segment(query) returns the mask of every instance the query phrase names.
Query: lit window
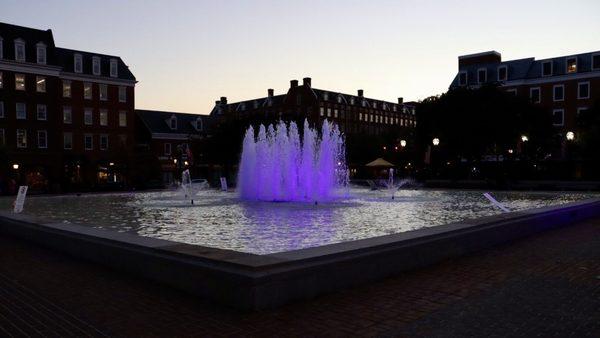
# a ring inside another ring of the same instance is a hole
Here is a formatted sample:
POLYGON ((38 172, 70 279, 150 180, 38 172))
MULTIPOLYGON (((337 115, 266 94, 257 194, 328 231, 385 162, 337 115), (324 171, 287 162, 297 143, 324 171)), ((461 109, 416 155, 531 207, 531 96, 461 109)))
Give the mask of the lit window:
POLYGON ((105 101, 108 99, 108 94, 107 85, 105 84, 100 84, 99 87, 99 94, 100 100, 105 101))
POLYGON ((113 77, 118 77, 118 61, 114 59, 113 58, 110 62, 110 76, 113 77))
POLYGON ((588 99, 590 96, 590 82, 582 82, 578 83, 578 99, 588 99))
POLYGON ((126 102, 127 99, 126 94, 126 87, 120 85, 118 94, 119 100, 119 102, 126 102))
POLYGON ((26 119, 26 104, 24 103, 16 103, 16 119, 26 119))
POLYGON ((4 118, 5 117, 4 110, 4 102, 2 101, 0 101, 0 118, 4 118))
POLYGON ((107 126, 108 124, 108 114, 106 109, 101 109, 99 112, 100 125, 103 126, 107 126))
POLYGON ((87 125, 92 125, 93 123, 93 110, 90 108, 85 108, 84 113, 84 124, 87 125))
POLYGON ((564 99, 564 85, 554 85, 553 90, 553 100, 556 101, 563 101, 564 99))
POLYGON ((84 99, 92 99, 93 97, 92 87, 92 83, 86 82, 84 84, 84 99))
POLYGON ((25 43, 22 39, 18 39, 14 41, 15 53, 15 60, 18 61, 24 62, 26 58, 25 53, 25 43))
POLYGON ((171 155, 171 143, 165 143, 164 146, 164 155, 168 156, 171 155))
POLYGON ((481 84, 486 82, 487 80, 487 70, 485 69, 479 69, 478 72, 478 83, 481 84))
POLYGON ((16 133, 17 141, 17 148, 27 148, 27 131, 24 129, 17 129, 16 133))
POLYGON ((556 126, 563 126, 564 124, 564 110, 562 109, 555 109, 554 111, 553 109, 552 119, 553 125, 556 126))
POLYGON ((361 113, 359 113, 359 121, 362 121, 363 119, 363 114, 361 113))
POLYGON ((459 73, 459 86, 463 86, 467 84, 467 72, 464 71, 459 73))
POLYGON ((42 43, 38 43, 36 46, 37 58, 37 63, 40 64, 46 64, 46 45, 42 43))
POLYGON ((542 63, 542 76, 551 76, 553 71, 553 66, 552 61, 547 61, 542 63))
POLYGON ((38 104, 37 107, 37 119, 40 120, 47 120, 47 106, 42 104, 38 104))
POLYGON ((503 66, 498 67, 498 81, 506 81, 507 79, 507 66, 503 65, 503 66))
POLYGON ((25 86, 25 75, 21 74, 15 74, 15 89, 18 90, 24 91, 26 89, 25 86))
POLYGON ((47 132, 44 130, 37 131, 38 148, 47 148, 47 132))
POLYGON ((537 88, 530 88, 530 98, 532 103, 540 103, 541 101, 541 92, 539 87, 535 87, 537 88))
POLYGON ((84 135, 84 144, 85 150, 92 150, 93 148, 93 137, 91 134, 88 134, 84 135))
POLYGON ((127 115, 125 111, 120 111, 119 114, 119 126, 122 127, 126 127, 127 125, 127 115))
POLYGON ((71 81, 65 80, 63 80, 63 97, 68 98, 72 97, 71 96, 71 81))
POLYGON ((83 65, 82 55, 80 54, 74 54, 74 72, 77 73, 82 73, 83 65))
POLYGON ((600 54, 597 54, 592 56, 592 68, 593 70, 597 70, 600 69, 600 54))
POLYGON ((36 91, 39 92, 46 92, 46 78, 38 76, 36 78, 36 91))
POLYGON ((63 108, 63 123, 67 124, 71 124, 72 122, 72 112, 71 107, 67 106, 66 106, 64 107, 63 108))
POLYGON ((70 148, 71 150, 73 145, 72 138, 72 133, 64 133, 63 136, 63 148, 69 150, 70 148))
POLYGON ((570 58, 567 58, 566 61, 566 72, 569 73, 573 73, 577 72, 577 59, 574 57, 570 58))
POLYGON ((100 150, 107 150, 108 148, 108 135, 102 134, 104 135, 100 135, 100 150))
POLYGON ((92 60, 92 69, 93 75, 99 75, 101 74, 101 70, 100 59, 99 57, 93 57, 92 60))

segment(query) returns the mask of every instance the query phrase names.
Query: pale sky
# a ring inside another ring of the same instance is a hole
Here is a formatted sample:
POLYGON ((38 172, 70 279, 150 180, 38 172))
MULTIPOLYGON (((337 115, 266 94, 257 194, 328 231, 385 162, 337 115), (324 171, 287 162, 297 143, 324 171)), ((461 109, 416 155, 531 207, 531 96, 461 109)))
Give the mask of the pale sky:
POLYGON ((148 0, 56 1, 0 0, 0 21, 30 27, 53 30, 56 46, 121 56, 137 78, 136 108, 208 114, 219 96, 227 96, 230 102, 266 96, 267 88, 274 88, 277 95, 288 90, 290 80, 311 76, 313 87, 352 94, 363 88, 367 97, 391 101, 401 96, 407 100, 419 100, 445 91, 457 71, 457 56, 489 50, 500 51, 504 60, 528 57, 544 58, 600 50, 600 0, 576 1, 416 1, 309 1, 245 1, 223 0, 212 1, 148 0))

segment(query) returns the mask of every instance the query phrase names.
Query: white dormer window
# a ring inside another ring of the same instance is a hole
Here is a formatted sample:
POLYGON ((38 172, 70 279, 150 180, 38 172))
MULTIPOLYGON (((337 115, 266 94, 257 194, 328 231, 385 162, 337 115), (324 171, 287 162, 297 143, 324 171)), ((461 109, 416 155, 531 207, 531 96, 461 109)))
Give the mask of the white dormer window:
POLYGON ((507 81, 508 70, 506 65, 503 65, 498 67, 498 75, 497 80, 500 81, 507 81))
POLYGON ((553 65, 552 61, 546 61, 542 63, 542 76, 552 76, 553 70, 553 65))
POLYGON ((110 64, 110 76, 113 77, 118 77, 118 61, 115 59, 111 59, 110 64))
POLYGON ((24 62, 26 58, 25 51, 25 42, 21 39, 17 39, 14 41, 15 49, 15 60, 17 61, 24 62))
POLYGON ((566 65, 565 63, 566 69, 566 73, 576 73, 577 71, 577 58, 575 57, 571 57, 566 59, 566 65))
POLYGON ((203 122, 201 117, 197 117, 195 123, 195 127, 197 131, 202 131, 203 129, 203 122))
POLYGON ((337 97, 337 102, 341 104, 342 102, 342 97, 340 96, 337 97))
POLYGON ((176 116, 173 115, 169 120, 169 126, 172 130, 176 130, 177 128, 177 120, 176 116))
POLYGON ((45 65, 47 61, 46 58, 46 45, 43 43, 41 42, 36 45, 37 63, 45 65))
POLYGON ((354 105, 355 101, 354 97, 351 97, 350 100, 350 104, 353 105, 354 105))
POLYGON ((83 63, 81 54, 74 54, 74 72, 77 73, 82 73, 82 65, 83 63))
POLYGON ((93 75, 100 75, 101 73, 100 57, 94 56, 92 59, 92 69, 93 75))
POLYGON ((478 69, 478 78, 477 76, 478 82, 479 84, 483 84, 483 83, 487 82, 487 69, 483 68, 479 68, 481 69, 478 69))
POLYGON ((323 94, 323 100, 327 101, 328 99, 328 93, 326 92, 324 93, 323 94))

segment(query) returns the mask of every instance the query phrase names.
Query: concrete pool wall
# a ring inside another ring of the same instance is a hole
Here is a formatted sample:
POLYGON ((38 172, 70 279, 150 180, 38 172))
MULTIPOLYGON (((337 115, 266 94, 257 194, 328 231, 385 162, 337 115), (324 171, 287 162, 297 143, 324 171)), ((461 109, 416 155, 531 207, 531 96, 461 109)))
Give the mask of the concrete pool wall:
POLYGON ((214 302, 245 310, 273 308, 294 300, 309 299, 322 294, 373 281, 455 257, 548 230, 569 225, 588 218, 600 216, 600 199, 591 199, 562 205, 508 213, 384 236, 266 255, 259 255, 186 244, 72 224, 52 223, 18 214, 0 213, 0 234, 7 235, 34 242, 42 246, 168 285, 188 292, 214 302))

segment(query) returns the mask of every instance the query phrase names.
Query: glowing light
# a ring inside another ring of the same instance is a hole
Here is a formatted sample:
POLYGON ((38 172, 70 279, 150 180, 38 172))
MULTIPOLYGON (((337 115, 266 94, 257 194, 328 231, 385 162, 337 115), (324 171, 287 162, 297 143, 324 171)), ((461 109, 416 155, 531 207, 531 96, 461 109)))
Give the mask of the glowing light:
POLYGON ((569 141, 573 141, 575 137, 575 136, 574 132, 570 131, 566 133, 566 139, 569 141))
POLYGON ((513 149, 508 149, 508 153, 511 154, 513 154, 514 150, 513 152, 513 149))
POLYGON ((12 167, 14 170, 18 170, 19 168, 19 164, 16 164, 16 163, 12 165, 12 167))
POLYGON ((184 161, 184 165, 187 166, 189 165, 189 162, 188 161, 184 161))
POLYGON ((110 166, 114 166, 114 162, 110 162, 109 165, 110 166))
POLYGON ((434 146, 438 146, 440 143, 440 142, 439 138, 433 138, 432 143, 434 146))
POLYGON ((405 140, 401 140, 400 143, 401 147, 406 147, 407 143, 407 141, 405 140))
POLYGON ((173 159, 173 163, 176 164, 177 164, 177 159, 173 159))
POLYGON ((527 142, 529 141, 528 136, 524 135, 522 135, 521 138, 522 142, 527 142))
POLYGON ((387 147, 385 146, 383 146, 383 150, 387 150, 387 147))

